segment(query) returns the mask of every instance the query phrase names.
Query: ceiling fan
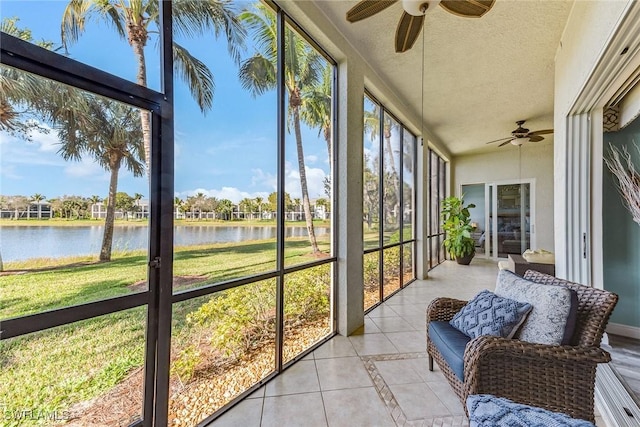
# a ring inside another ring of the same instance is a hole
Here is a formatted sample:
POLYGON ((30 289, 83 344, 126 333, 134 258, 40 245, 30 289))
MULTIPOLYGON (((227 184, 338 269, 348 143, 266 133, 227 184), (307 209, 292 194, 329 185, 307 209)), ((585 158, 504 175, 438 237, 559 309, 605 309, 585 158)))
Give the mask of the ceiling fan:
POLYGON ((397 2, 401 1, 404 10, 396 29, 395 46, 396 52, 401 53, 407 51, 412 47, 419 35, 423 25, 424 17, 428 10, 433 10, 438 4, 444 9, 452 14, 464 17, 480 17, 490 10, 495 0, 361 0, 347 12, 346 19, 350 22, 356 22, 374 15, 397 2))
POLYGON ((553 133, 553 129, 548 129, 530 132, 529 129, 522 127, 526 120, 520 120, 515 123, 519 126, 511 132, 511 136, 487 142, 486 144, 489 144, 499 142, 503 142, 498 146, 501 147, 510 143, 513 145, 519 146, 527 142, 538 142, 544 139, 541 135, 549 134, 553 133))

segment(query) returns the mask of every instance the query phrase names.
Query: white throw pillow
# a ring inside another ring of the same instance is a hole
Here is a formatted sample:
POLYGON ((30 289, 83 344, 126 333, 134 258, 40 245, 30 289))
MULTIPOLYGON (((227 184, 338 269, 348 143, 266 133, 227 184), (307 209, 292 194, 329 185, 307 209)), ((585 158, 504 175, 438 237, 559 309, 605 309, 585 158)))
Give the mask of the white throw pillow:
POLYGON ((572 311, 572 300, 575 305, 575 300, 570 289, 561 286, 536 283, 523 278, 507 270, 501 270, 498 274, 495 291, 496 295, 532 305, 532 309, 514 338, 533 343, 559 345, 567 341, 565 334, 568 320, 572 311))

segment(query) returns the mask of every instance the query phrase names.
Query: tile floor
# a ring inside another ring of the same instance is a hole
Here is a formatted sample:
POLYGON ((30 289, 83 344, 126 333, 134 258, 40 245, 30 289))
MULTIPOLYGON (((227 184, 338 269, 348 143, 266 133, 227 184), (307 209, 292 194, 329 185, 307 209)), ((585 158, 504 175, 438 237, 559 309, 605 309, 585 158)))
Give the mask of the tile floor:
MULTIPOLYGON (((494 289, 497 272, 496 262, 476 257, 470 266, 460 266, 453 262, 448 261, 431 271, 428 280, 414 282, 368 314, 363 328, 351 337, 336 336, 238 404, 211 424, 212 427, 243 426, 313 427, 318 426, 467 426, 468 422, 460 402, 436 366, 434 372, 428 371, 425 347, 425 310, 429 302, 440 295, 469 300, 483 289, 494 289)), ((606 424, 598 420, 599 427, 606 424)))

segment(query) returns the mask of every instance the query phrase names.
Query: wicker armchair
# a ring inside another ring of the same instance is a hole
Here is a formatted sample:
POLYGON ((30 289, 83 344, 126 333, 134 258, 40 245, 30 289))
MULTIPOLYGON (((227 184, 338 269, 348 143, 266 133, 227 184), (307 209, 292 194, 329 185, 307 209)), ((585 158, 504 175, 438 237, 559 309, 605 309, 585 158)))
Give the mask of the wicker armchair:
POLYGON ((429 369, 433 371, 433 359, 438 364, 450 384, 464 405, 468 396, 472 394, 490 394, 507 398, 520 403, 566 414, 594 422, 594 392, 597 363, 610 362, 610 355, 599 347, 606 325, 618 299, 617 295, 610 292, 581 285, 531 270, 524 273, 526 279, 539 283, 563 285, 577 291, 579 304, 576 328, 570 346, 556 346, 537 344, 491 336, 481 336, 468 343, 464 353, 464 381, 460 381, 429 337, 429 322, 438 320, 449 321, 467 302, 449 298, 437 298, 427 308, 427 349, 429 357, 429 369))

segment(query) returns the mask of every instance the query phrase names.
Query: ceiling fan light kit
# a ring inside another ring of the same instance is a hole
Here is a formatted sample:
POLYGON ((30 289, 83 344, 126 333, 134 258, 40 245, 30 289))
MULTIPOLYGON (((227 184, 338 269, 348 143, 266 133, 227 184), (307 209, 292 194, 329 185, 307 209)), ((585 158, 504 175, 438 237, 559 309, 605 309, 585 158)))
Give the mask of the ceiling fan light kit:
MULTIPOLYGON (((422 30, 425 14, 439 5, 446 11, 457 16, 469 18, 479 18, 491 9, 496 0, 401 0, 403 11, 397 26, 395 40, 396 53, 405 52, 411 48, 422 30)), ((384 10, 399 1, 397 0, 362 0, 346 12, 346 20, 353 23, 372 16, 384 10)))
POLYGON ((531 132, 529 129, 523 127, 525 120, 520 120, 516 122, 518 127, 511 132, 511 136, 487 142, 486 144, 501 142, 498 147, 506 146, 509 143, 516 146, 520 146, 525 143, 532 142, 538 142, 545 139, 541 135, 549 134, 553 133, 553 129, 545 129, 531 132))
POLYGON ((405 12, 411 15, 416 16, 421 16, 432 10, 439 4, 441 0, 402 0, 402 6, 405 12))

